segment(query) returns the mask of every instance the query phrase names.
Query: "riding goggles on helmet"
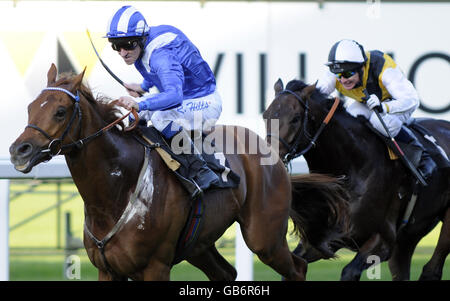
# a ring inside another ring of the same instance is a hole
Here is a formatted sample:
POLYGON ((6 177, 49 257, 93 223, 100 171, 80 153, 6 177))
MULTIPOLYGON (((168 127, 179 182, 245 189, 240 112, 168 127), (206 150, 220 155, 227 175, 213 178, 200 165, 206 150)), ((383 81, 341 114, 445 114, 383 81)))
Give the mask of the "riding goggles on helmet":
POLYGON ((111 42, 111 46, 115 51, 119 51, 122 49, 123 49, 127 51, 134 50, 139 44, 140 43, 136 40, 128 40, 130 41, 125 41, 111 42))
POLYGON ((342 71, 344 72, 340 72, 335 74, 338 79, 343 78, 341 77, 348 78, 349 78, 355 74, 356 74, 356 71, 342 71))

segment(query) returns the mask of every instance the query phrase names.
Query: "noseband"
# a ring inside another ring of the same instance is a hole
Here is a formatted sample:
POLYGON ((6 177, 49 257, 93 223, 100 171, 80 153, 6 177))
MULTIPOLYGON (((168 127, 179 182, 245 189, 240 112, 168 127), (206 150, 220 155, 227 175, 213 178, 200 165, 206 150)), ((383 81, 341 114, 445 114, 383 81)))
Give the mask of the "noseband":
POLYGON ((72 115, 68 124, 65 129, 60 138, 53 138, 47 133, 39 127, 33 124, 29 124, 25 127, 34 129, 38 131, 42 134, 50 141, 46 149, 41 150, 41 153, 46 153, 50 156, 50 160, 54 156, 59 155, 63 149, 73 148, 74 146, 80 148, 86 143, 90 140, 99 136, 120 122, 127 117, 132 113, 135 120, 134 124, 125 129, 125 131, 131 131, 138 125, 139 117, 135 109, 121 117, 89 136, 69 144, 61 145, 64 139, 72 126, 76 116, 78 115, 78 128, 81 132, 81 126, 82 114, 79 103, 80 101, 79 90, 76 95, 66 89, 57 87, 47 87, 41 91, 56 91, 63 92, 70 96, 74 101, 74 109, 72 115))
POLYGON ((337 108, 340 101, 339 98, 336 97, 331 109, 330 110, 316 133, 313 137, 308 133, 307 127, 308 117, 310 109, 308 105, 308 99, 304 100, 297 94, 290 90, 285 89, 278 94, 280 95, 286 93, 293 95, 305 109, 303 121, 303 125, 300 132, 296 135, 291 145, 280 137, 271 133, 267 133, 267 137, 274 137, 278 139, 288 151, 282 160, 284 164, 288 164, 291 160, 301 156, 308 152, 310 149, 316 145, 316 141, 323 130, 330 120, 334 114, 337 108), (298 151, 302 136, 304 136, 309 142, 308 146, 304 150, 298 151))

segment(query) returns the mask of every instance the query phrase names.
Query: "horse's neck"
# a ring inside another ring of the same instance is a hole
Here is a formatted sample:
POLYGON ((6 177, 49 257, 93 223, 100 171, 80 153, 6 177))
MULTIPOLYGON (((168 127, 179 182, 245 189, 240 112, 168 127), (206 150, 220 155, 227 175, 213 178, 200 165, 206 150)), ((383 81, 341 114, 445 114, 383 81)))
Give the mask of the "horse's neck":
MULTIPOLYGON (((66 155, 66 160, 74 181, 84 201, 86 218, 91 218, 102 227, 102 224, 107 227, 114 223, 120 216, 128 201, 130 195, 135 187, 140 169, 143 159, 143 147, 139 145, 130 137, 126 137, 122 135, 115 129, 111 130, 92 140, 85 144, 81 150, 77 150, 66 155)), ((100 129, 103 125, 93 120, 83 120, 84 125, 80 136, 85 137, 100 129)))
MULTIPOLYGON (((361 139, 363 134, 360 133, 362 126, 358 124, 358 121, 344 112, 337 111, 318 139, 315 147, 305 154, 305 158, 310 168, 316 171, 328 171, 333 170, 337 172, 342 172, 364 163, 368 151, 361 144, 361 139), (347 158, 351 157, 350 163, 347 158)), ((317 131, 326 113, 327 112, 321 112, 315 115, 314 122, 310 122, 310 131, 313 136, 317 131)))

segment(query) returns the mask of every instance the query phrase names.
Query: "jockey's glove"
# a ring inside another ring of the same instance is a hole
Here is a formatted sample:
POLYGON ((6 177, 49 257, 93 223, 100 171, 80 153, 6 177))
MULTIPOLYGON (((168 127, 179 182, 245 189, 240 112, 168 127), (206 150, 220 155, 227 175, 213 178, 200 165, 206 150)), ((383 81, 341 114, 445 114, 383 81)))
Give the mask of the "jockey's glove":
POLYGON ((379 99, 375 94, 371 94, 369 98, 366 103, 370 110, 376 110, 381 113, 385 113, 387 112, 387 108, 381 103, 379 99))

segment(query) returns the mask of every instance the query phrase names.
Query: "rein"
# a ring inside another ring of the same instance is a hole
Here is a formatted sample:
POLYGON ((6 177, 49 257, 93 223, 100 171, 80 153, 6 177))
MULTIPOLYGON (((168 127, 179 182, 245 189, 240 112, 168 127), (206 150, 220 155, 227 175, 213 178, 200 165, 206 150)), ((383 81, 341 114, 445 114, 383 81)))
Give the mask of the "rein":
POLYGON ((313 147, 315 147, 317 139, 320 135, 333 116, 338 106, 340 101, 338 97, 335 97, 334 103, 324 119, 318 130, 313 137, 307 132, 306 127, 308 119, 308 115, 310 110, 307 100, 303 100, 299 95, 294 92, 290 90, 284 90, 278 94, 288 93, 294 96, 300 103, 305 109, 305 112, 303 122, 303 126, 300 133, 296 137, 291 145, 279 136, 269 133, 268 132, 267 137, 275 137, 289 150, 282 160, 286 164, 290 161, 305 154, 313 147), (297 151, 298 147, 299 147, 302 136, 304 136, 310 141, 306 148, 301 151, 297 151))
MULTIPOLYGON (((333 116, 338 106, 340 101, 338 97, 335 97, 334 103, 333 103, 332 107, 322 122, 322 123, 313 138, 305 149, 297 153, 295 151, 296 147, 292 150, 295 152, 287 154, 285 157, 285 162, 289 162, 291 160, 301 156, 308 152, 311 148, 316 146, 316 142, 318 138, 326 126, 333 116)), ((298 141, 301 139, 297 139, 298 141)), ((298 142, 297 144, 296 146, 298 146, 298 142)))
POLYGON ((77 94, 75 95, 67 89, 56 87, 47 87, 41 91, 56 91, 65 93, 69 96, 74 100, 74 109, 72 115, 68 124, 60 138, 53 138, 47 133, 39 127, 33 124, 28 124, 25 128, 31 128, 38 131, 46 137, 50 141, 46 149, 41 150, 42 153, 48 153, 50 159, 55 156, 59 155, 63 150, 76 146, 78 148, 82 148, 84 144, 97 137, 101 135, 126 118, 131 113, 133 114, 135 121, 131 126, 125 129, 125 131, 131 131, 137 126, 139 119, 137 112, 134 109, 118 119, 99 130, 93 134, 74 142, 65 145, 61 145, 64 139, 68 133, 72 126, 76 116, 78 116, 78 127, 81 132, 81 126, 82 114, 81 109, 79 104, 80 100, 79 92, 77 89, 77 94))

